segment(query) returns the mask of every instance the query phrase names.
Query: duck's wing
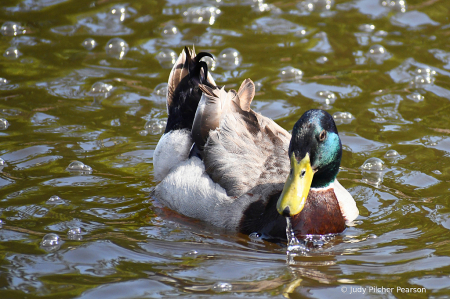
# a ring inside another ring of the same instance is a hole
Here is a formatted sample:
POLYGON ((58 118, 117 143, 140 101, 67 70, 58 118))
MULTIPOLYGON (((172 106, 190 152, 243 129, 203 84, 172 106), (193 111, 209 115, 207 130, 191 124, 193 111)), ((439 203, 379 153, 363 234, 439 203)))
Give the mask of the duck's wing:
POLYGON ((359 211, 356 205, 355 201, 349 192, 339 183, 337 179, 335 179, 334 184, 334 191, 339 204, 342 215, 344 218, 346 222, 350 222, 357 218, 359 214, 359 211))
POLYGON ((186 47, 179 56, 173 67, 169 76, 167 91, 167 105, 168 119, 165 133, 173 130, 182 129, 191 129, 197 106, 201 96, 201 91, 198 87, 199 84, 204 84, 208 86, 216 86, 214 80, 208 71, 207 64, 201 60, 204 56, 212 57, 211 53, 201 52, 196 55, 194 49, 191 50, 186 47))
POLYGON ((273 184, 284 183, 290 170, 288 155, 289 142, 291 137, 289 133, 278 125, 272 120, 257 113, 249 108, 254 95, 254 83, 248 78, 241 86, 238 92, 207 88, 200 86, 204 93, 205 104, 202 109, 203 102, 199 104, 196 117, 202 118, 198 125, 194 121, 193 132, 193 137, 199 129, 200 142, 205 142, 202 155, 206 170, 211 179, 224 188, 229 196, 240 196, 257 186, 264 184, 273 184))

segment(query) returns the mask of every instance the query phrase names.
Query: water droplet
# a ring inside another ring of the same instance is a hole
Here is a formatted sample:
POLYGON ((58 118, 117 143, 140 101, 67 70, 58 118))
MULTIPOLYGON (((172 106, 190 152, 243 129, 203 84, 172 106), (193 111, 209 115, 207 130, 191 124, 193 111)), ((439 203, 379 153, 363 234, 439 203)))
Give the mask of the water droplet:
POLYGON ((3 55, 5 57, 9 59, 16 59, 22 55, 22 53, 15 47, 10 47, 6 49, 3 55))
POLYGON ((369 33, 374 31, 375 29, 375 25, 371 24, 363 24, 359 26, 359 30, 364 32, 368 32, 369 33))
POLYGON ((63 199, 62 199, 58 196, 56 195, 51 196, 47 201, 46 204, 52 204, 54 205, 63 204, 65 203, 63 199))
POLYGON ((212 286, 212 290, 218 292, 230 292, 232 289, 232 285, 230 283, 224 282, 217 282, 212 286))
POLYGON ((71 228, 67 233, 67 235, 68 239, 72 240, 79 241, 82 239, 82 235, 81 228, 77 227, 73 228, 71 228))
POLYGON ((156 58, 159 62, 163 68, 172 68, 172 67, 175 62, 177 58, 176 52, 170 49, 162 49, 156 56, 156 58))
POLYGON ((147 121, 144 127, 145 130, 149 133, 154 135, 158 135, 163 133, 167 124, 167 121, 165 120, 157 119, 154 119, 147 121))
POLYGON ((409 99, 415 102, 420 102, 424 101, 424 96, 417 92, 414 92, 406 96, 409 99))
POLYGON ((162 30, 162 35, 165 36, 172 36, 178 34, 179 31, 177 27, 172 25, 166 25, 162 30))
POLYGON ((384 167, 384 161, 383 161, 380 159, 375 157, 371 157, 365 161, 361 167, 362 169, 370 171, 382 171, 384 167))
POLYGON ((41 247, 45 250, 49 252, 55 251, 59 249, 61 245, 60 237, 57 234, 53 233, 49 233, 44 236, 40 244, 41 247))
POLYGON ((92 38, 88 38, 86 39, 82 42, 82 46, 86 49, 90 51, 91 50, 92 50, 97 46, 97 42, 92 38))
POLYGON ((26 31, 20 24, 20 23, 8 21, 8 22, 3 23, 0 30, 4 36, 16 36, 20 34, 24 34, 27 32, 26 31))
POLYGON ((95 97, 100 97, 107 98, 110 94, 113 88, 114 87, 110 84, 99 81, 93 84, 88 94, 89 95, 95 97))
POLYGON ((199 24, 206 24, 213 25, 217 16, 221 14, 221 10, 220 9, 213 6, 197 6, 195 7, 190 7, 187 11, 183 12, 183 16, 185 20, 185 22, 199 24))
POLYGON ((326 56, 322 56, 316 59, 317 64, 318 63, 323 64, 327 62, 328 62, 328 58, 326 56))
POLYGON ((236 68, 241 64, 242 60, 242 59, 241 55, 239 51, 233 48, 227 48, 223 50, 222 50, 218 56, 219 65, 224 69, 229 70, 235 69, 236 68))
POLYGON ((286 66, 288 67, 285 67, 280 70, 279 77, 283 80, 292 80, 296 81, 301 79, 303 75, 303 72, 300 70, 291 66, 286 66))
POLYGON ((75 172, 88 173, 90 173, 92 170, 93 169, 89 166, 79 161, 73 161, 75 162, 71 162, 67 168, 67 170, 75 172))
POLYGON ((112 38, 112 39, 108 41, 105 50, 108 55, 117 59, 122 59, 127 53, 129 49, 128 45, 123 39, 119 38, 112 38))
POLYGON ((441 171, 437 170, 434 170, 431 172, 437 175, 441 175, 442 174, 441 171))

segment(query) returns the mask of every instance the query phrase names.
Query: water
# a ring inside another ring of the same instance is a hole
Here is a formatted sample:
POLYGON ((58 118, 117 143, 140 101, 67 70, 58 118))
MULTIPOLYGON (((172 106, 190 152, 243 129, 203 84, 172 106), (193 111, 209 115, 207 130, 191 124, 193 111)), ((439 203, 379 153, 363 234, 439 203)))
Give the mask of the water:
POLYGON ((342 288, 395 288, 393 293, 372 293, 373 297, 399 298, 420 297, 444 298, 450 294, 450 253, 448 249, 450 222, 450 73, 448 41, 450 3, 446 1, 387 1, 351 0, 329 1, 215 1, 193 0, 121 1, 1 0, 0 97, 0 244, 0 298, 174 298, 346 298, 364 295, 343 293, 342 288), (289 131, 305 110, 322 107, 334 116, 343 145, 342 165, 338 178, 356 200, 361 215, 340 235, 323 237, 314 236, 299 241, 300 251, 288 250, 289 244, 268 242, 254 234, 249 236, 221 230, 171 212, 150 195, 156 183, 153 177, 153 151, 163 131, 167 113, 164 100, 170 68, 183 47, 194 45, 197 51, 210 51, 216 60, 205 59, 217 84, 237 89, 245 78, 252 78, 257 88, 253 109, 273 118, 289 131), (368 158, 381 159, 384 163, 381 172, 360 168, 368 158), (46 234, 57 234, 58 245, 40 246, 46 234), (426 294, 410 294, 398 292, 396 288, 426 288, 426 294))

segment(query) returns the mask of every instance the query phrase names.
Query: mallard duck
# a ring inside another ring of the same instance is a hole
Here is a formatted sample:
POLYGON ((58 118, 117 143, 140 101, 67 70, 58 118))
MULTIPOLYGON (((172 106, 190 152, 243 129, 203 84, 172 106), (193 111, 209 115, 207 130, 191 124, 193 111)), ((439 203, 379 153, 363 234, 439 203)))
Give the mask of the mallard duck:
POLYGON ((185 48, 178 58, 169 76, 167 98, 168 121, 165 131, 154 152, 154 178, 161 182, 154 188, 154 196, 170 209, 189 217, 196 218, 216 226, 249 234, 255 232, 266 238, 286 239, 286 217, 290 217, 295 235, 301 237, 312 234, 340 234, 346 227, 346 221, 353 221, 359 214, 355 201, 350 194, 336 179, 339 169, 342 153, 342 145, 332 116, 325 111, 316 109, 306 111, 295 124, 291 135, 272 120, 253 111, 249 106, 255 94, 255 84, 249 79, 244 80, 238 91, 225 89, 216 85, 208 70, 207 64, 200 58, 212 55, 203 52, 196 55, 194 50, 185 48))

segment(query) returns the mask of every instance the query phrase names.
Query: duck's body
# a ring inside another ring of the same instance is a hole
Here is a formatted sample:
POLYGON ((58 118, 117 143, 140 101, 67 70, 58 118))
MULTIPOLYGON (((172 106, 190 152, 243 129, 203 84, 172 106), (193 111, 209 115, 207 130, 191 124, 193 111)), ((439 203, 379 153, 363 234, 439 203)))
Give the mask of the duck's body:
MULTIPOLYGON (((254 95, 254 84, 250 79, 245 80, 238 92, 219 89, 207 72, 205 64, 198 68, 199 59, 195 60, 195 53, 185 49, 176 62, 169 79, 168 96, 168 128, 155 149, 154 162, 154 177, 161 181, 155 189, 155 196, 168 207, 184 215, 202 220, 217 226, 242 232, 247 234, 255 232, 270 238, 286 238, 286 216, 291 216, 296 235, 339 233, 345 229, 345 221, 352 221, 359 214, 352 196, 335 179, 337 170, 334 162, 330 177, 322 175, 321 167, 314 164, 315 159, 338 159, 337 168, 339 167, 341 151, 338 137, 339 151, 331 156, 327 151, 319 154, 305 154, 319 179, 313 181, 300 204, 296 202, 297 187, 288 187, 288 182, 297 180, 297 171, 302 171, 301 176, 305 176, 305 171, 296 169, 300 155, 304 155, 291 140, 303 139, 312 125, 297 128, 293 137, 272 120, 251 110, 250 105, 254 95), (181 84, 195 91, 195 95, 187 100, 181 84), (187 112, 182 116, 183 123, 179 126, 180 111, 187 112), (173 96, 173 90, 178 90, 178 97, 173 96)), ((309 110, 307 122, 327 127, 330 115, 322 110, 309 110)), ((331 140, 336 129, 331 117, 333 128, 326 141, 331 140)))

